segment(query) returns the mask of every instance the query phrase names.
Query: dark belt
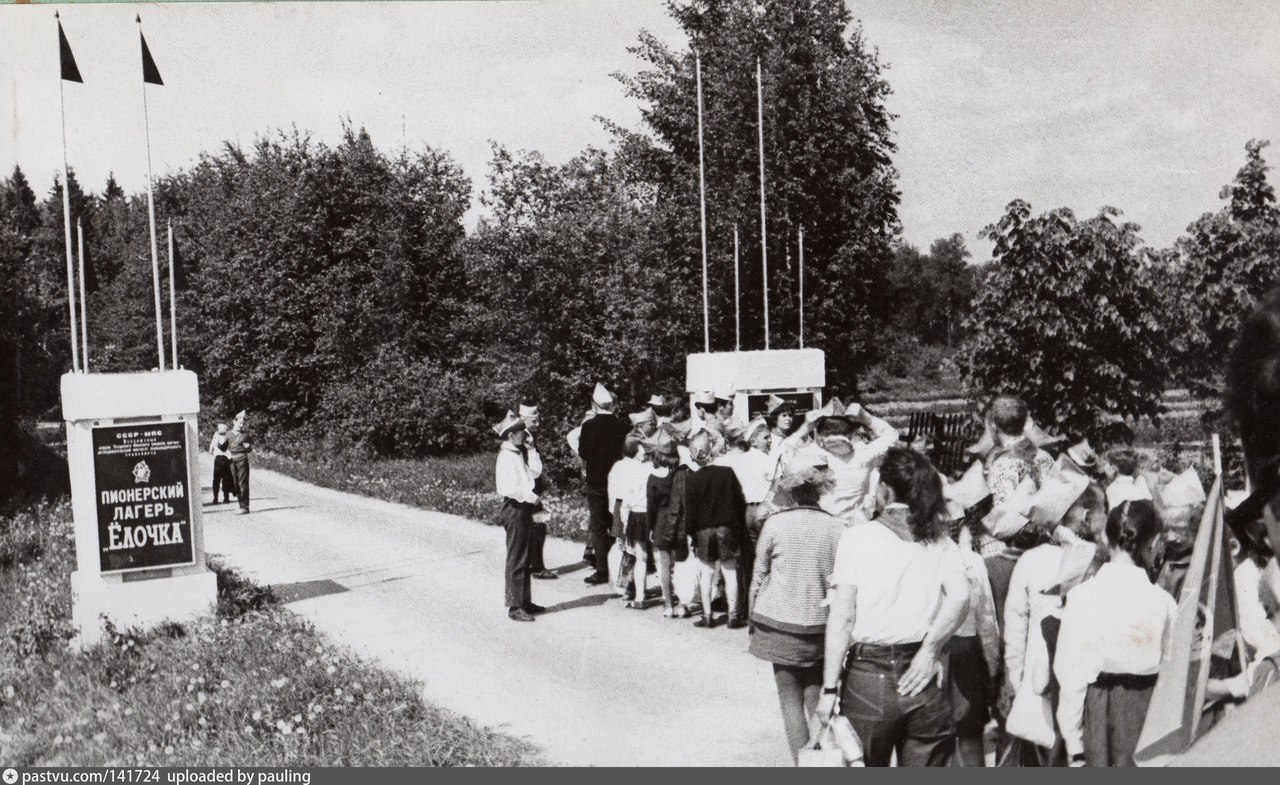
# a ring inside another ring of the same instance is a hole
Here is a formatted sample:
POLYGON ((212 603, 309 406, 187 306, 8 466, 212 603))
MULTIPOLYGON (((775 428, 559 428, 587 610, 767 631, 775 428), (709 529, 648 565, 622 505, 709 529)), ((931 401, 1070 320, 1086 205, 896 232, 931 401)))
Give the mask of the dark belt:
POLYGON ((914 643, 898 644, 853 643, 848 654, 847 660, 875 660, 898 659, 912 657, 922 648, 922 642, 912 642, 914 643))
POLYGON ((1094 686, 1104 689, 1115 687, 1120 687, 1132 690, 1140 690, 1153 687, 1158 679, 1156 674, 1141 675, 1133 674, 1101 673, 1095 681, 1094 686))

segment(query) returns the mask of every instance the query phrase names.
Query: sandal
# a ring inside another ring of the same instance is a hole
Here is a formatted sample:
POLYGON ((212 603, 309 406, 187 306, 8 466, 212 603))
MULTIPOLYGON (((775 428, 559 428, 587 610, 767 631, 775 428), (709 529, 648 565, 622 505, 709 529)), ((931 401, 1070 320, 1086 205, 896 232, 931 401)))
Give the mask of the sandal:
POLYGON ((675 618, 676 609, 672 606, 666 606, 663 610, 663 614, 662 614, 664 618, 675 618))

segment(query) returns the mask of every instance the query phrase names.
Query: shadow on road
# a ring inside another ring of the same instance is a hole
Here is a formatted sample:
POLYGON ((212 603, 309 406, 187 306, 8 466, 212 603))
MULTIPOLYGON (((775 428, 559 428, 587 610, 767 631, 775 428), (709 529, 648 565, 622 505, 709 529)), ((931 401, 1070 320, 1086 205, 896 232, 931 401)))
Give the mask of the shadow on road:
POLYGON ((593 607, 597 607, 604 604, 609 600, 617 598, 617 595, 611 592, 589 595, 572 600, 547 607, 545 611, 539 615, 548 615, 552 613, 580 608, 593 607))

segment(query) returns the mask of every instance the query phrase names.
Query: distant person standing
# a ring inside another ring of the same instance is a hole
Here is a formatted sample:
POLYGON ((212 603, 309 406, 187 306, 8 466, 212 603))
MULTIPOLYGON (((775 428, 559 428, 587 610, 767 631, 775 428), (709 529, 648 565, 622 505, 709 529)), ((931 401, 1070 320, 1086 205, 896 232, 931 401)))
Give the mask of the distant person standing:
POLYGON ((527 431, 524 421, 513 412, 508 411, 503 421, 493 427, 493 431, 503 440, 496 460, 495 475, 496 492, 503 500, 498 519, 506 531, 507 550, 505 570, 505 597, 509 618, 516 621, 534 621, 534 615, 546 609, 531 602, 531 586, 530 551, 534 535, 533 515, 541 500, 535 489, 540 472, 540 462, 536 473, 530 459, 530 450, 526 447, 527 431))
MULTIPOLYGON (((541 500, 545 486, 542 474, 543 470, 541 458, 536 446, 535 437, 540 421, 537 405, 520 404, 519 415, 525 426, 527 434, 525 444, 529 464, 535 475, 535 492, 541 500)), ((533 578, 547 580, 559 578, 558 573, 547 569, 544 561, 543 552, 548 531, 545 512, 540 500, 534 515, 532 540, 530 546, 530 568, 533 578)))
POLYGON ((214 466, 212 486, 213 499, 212 503, 217 505, 220 490, 223 498, 223 503, 229 503, 234 491, 234 479, 232 475, 230 457, 227 451, 229 440, 228 426, 224 423, 218 423, 217 431, 213 437, 209 448, 214 460, 214 466))
POLYGON ((250 513, 250 466, 249 455, 253 450, 247 427, 247 412, 243 410, 235 416, 232 429, 228 436, 227 453, 229 457, 232 475, 234 479, 239 508, 236 514, 244 515, 250 513))
POLYGON ((583 581, 590 585, 605 584, 609 579, 608 555, 614 541, 610 533, 612 518, 608 495, 608 477, 613 466, 622 456, 624 443, 630 428, 628 422, 616 414, 614 396, 601 384, 597 383, 592 396, 594 416, 583 423, 579 437, 578 454, 585 464, 587 499, 595 571, 583 581))

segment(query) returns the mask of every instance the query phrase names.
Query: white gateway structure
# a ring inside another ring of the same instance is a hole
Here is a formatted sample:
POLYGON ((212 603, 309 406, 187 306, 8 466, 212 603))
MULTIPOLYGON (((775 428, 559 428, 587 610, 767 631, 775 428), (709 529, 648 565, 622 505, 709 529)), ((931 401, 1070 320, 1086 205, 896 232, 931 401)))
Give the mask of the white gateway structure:
POLYGON ((686 391, 690 396, 690 410, 693 411, 692 396, 704 390, 733 391, 735 415, 745 422, 763 413, 769 395, 776 395, 792 403, 801 412, 822 407, 825 382, 825 353, 818 349, 787 349, 700 353, 687 356, 686 391))

